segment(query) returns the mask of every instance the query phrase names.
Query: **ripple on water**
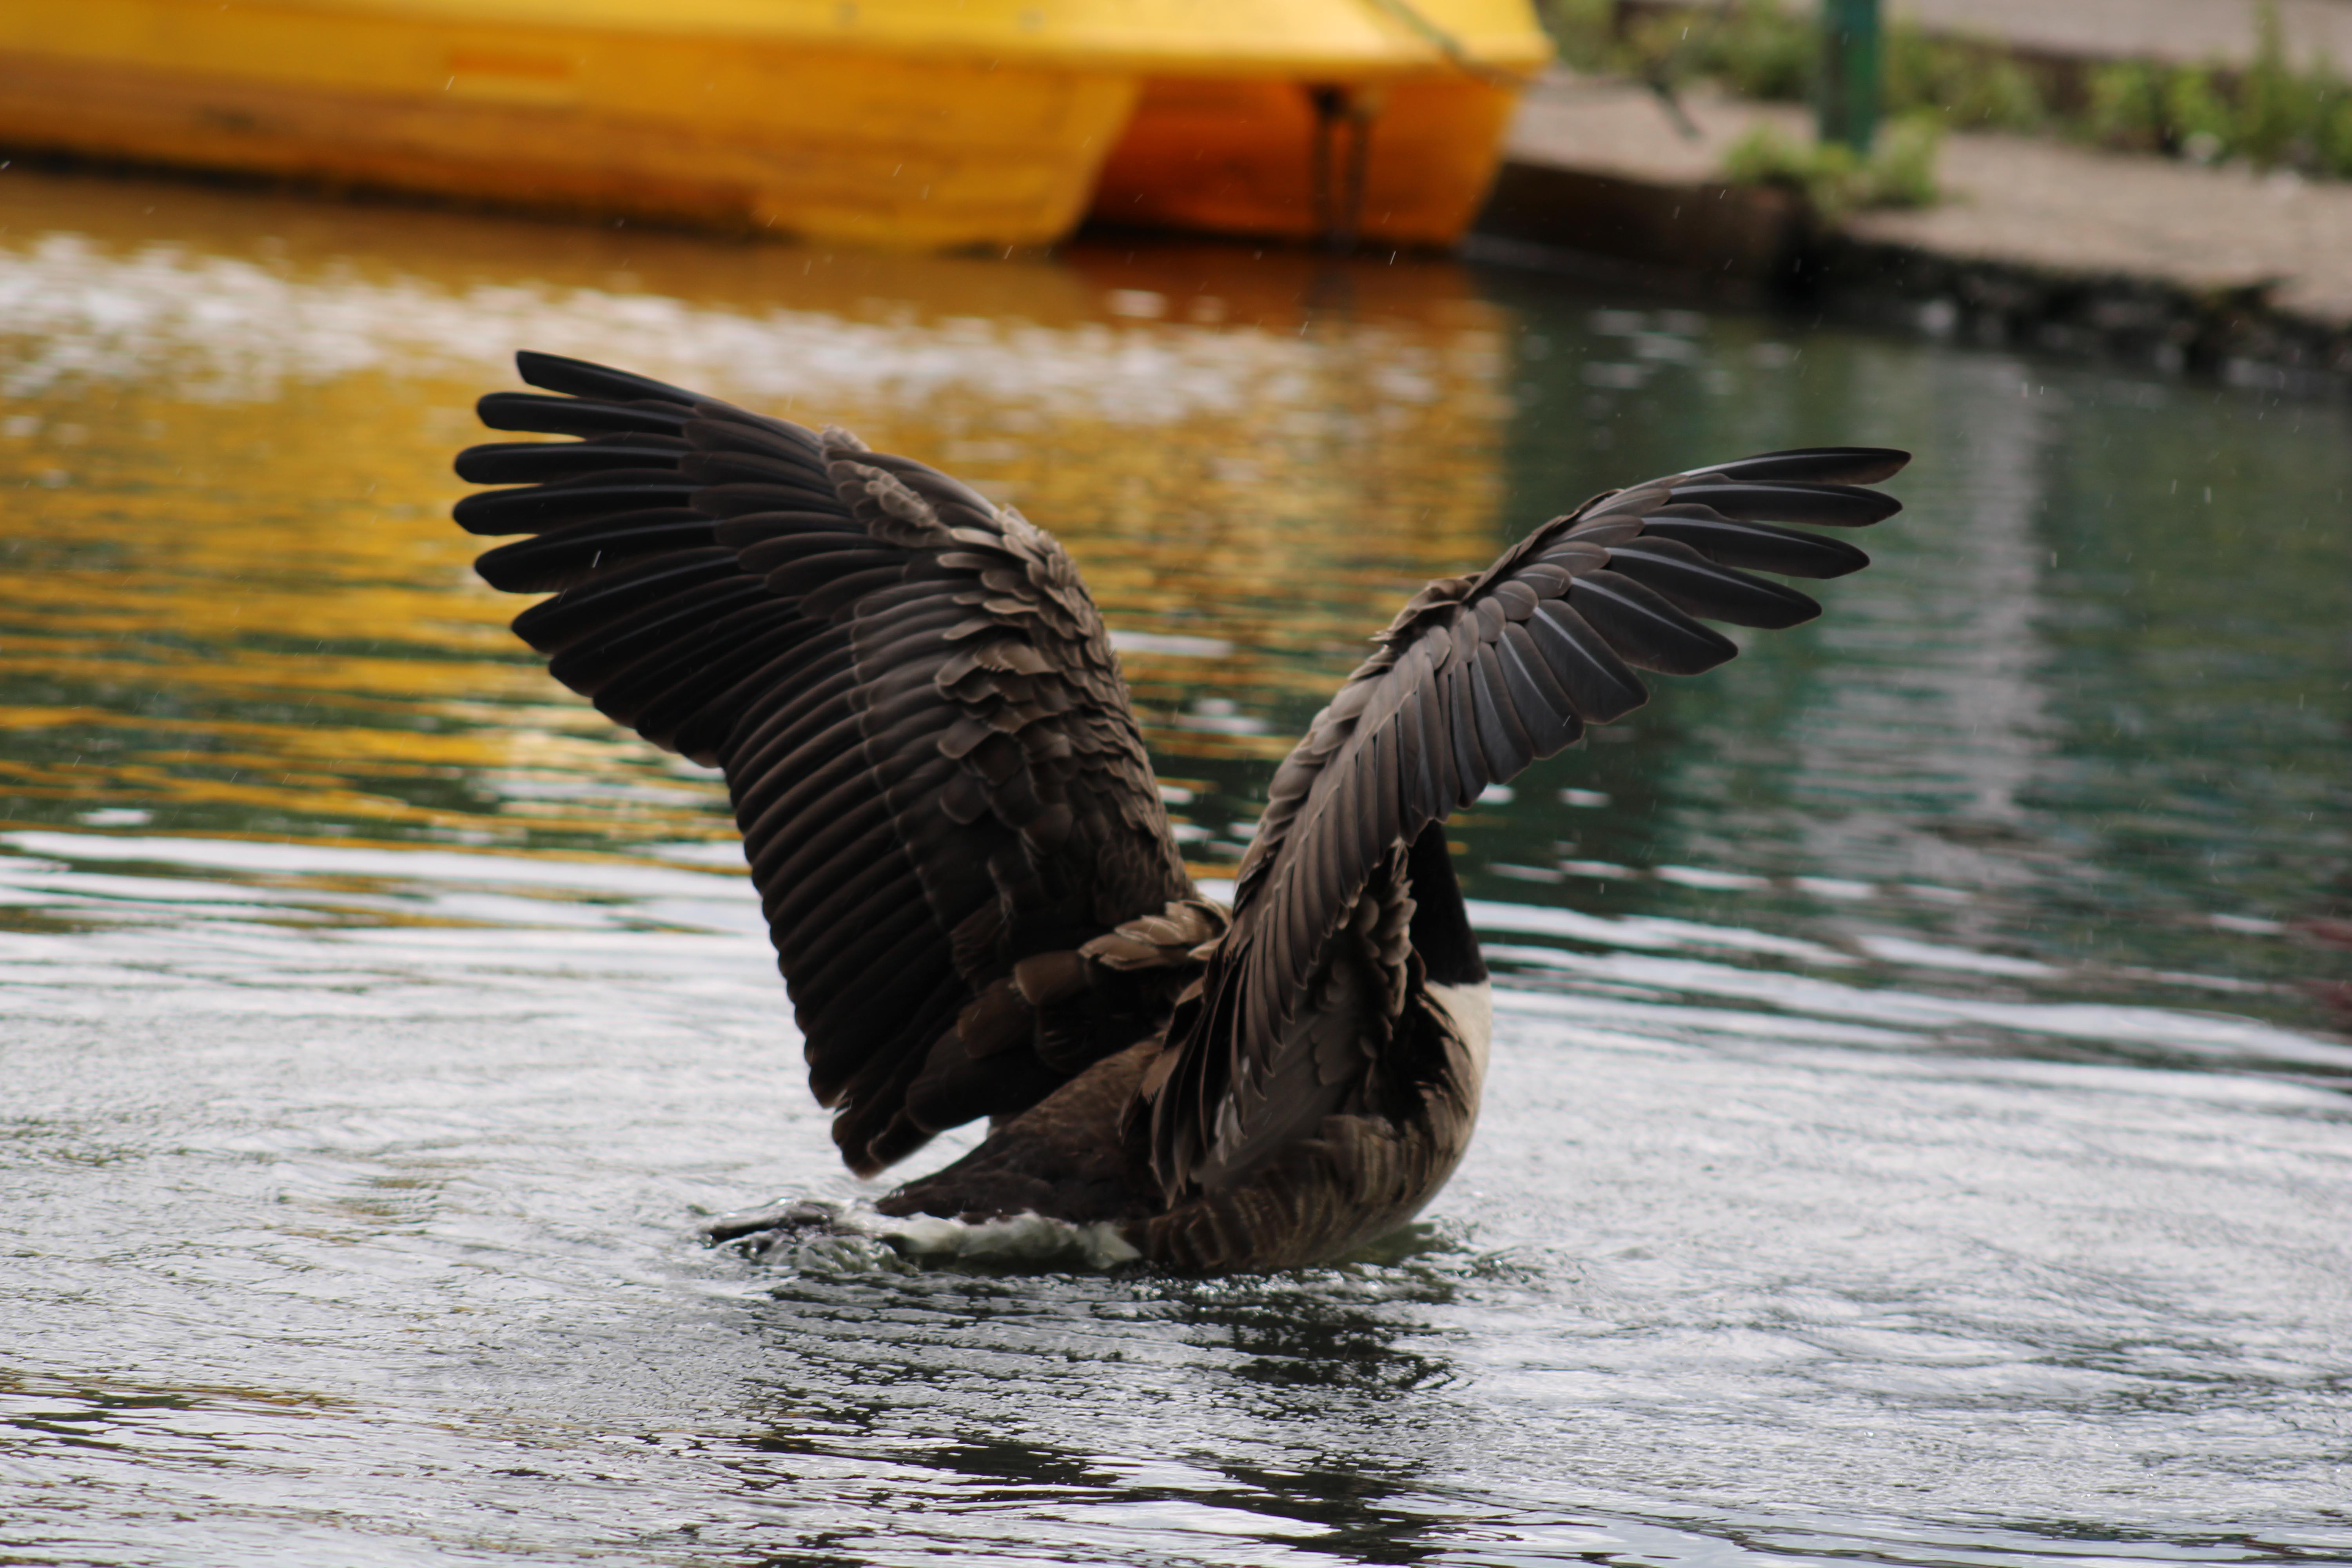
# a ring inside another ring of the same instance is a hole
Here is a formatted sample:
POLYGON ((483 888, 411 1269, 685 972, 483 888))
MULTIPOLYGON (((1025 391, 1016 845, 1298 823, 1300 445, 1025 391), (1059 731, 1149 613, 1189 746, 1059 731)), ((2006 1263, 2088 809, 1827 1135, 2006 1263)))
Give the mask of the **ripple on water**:
POLYGON ((0 259, 0 475, 23 500, 0 626, 0 1237, 10 1329, 0 1354, 0 1541, 28 1560, 122 1563, 1586 1562, 1604 1563, 2336 1562, 2352 1560, 2352 1145, 2340 1016, 2347 759, 2338 632, 2346 447, 2317 413, 2038 365, 2021 399, 2015 357, 1888 342, 1591 298, 1432 261, 1346 267, 1229 250, 1081 247, 1057 261, 853 258, 45 175, 18 180, 0 259), (714 781, 618 738, 519 657, 445 515, 465 405, 523 338, 858 425, 877 443, 941 456, 1066 535, 1108 610, 1197 874, 1230 877, 1276 757, 1405 591, 1601 486, 1727 452, 1840 438, 1921 449, 1871 572, 1825 586, 1822 622, 1772 639, 1455 820, 1475 916, 1505 981, 1490 1099, 1469 1161, 1418 1226, 1343 1266, 1243 1280, 925 1261, 866 1237, 807 1242, 763 1264, 694 1242, 695 1219, 779 1194, 855 1208, 876 1194, 835 1164, 714 781), (1108 300, 1131 289, 1218 303, 1138 325, 1108 300))

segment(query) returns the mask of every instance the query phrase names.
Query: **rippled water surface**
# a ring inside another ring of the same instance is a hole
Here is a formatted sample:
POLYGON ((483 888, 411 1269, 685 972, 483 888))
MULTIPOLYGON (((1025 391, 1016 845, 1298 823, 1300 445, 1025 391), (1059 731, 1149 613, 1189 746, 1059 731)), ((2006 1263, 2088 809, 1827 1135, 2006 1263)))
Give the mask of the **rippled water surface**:
POLYGON ((2352 699, 2345 634, 2352 424, 2342 410, 1588 293, 1446 264, 1092 245, 1055 261, 859 258, 0 172, 0 1561, 163 1564, 1458 1562, 1670 1563, 2352 1562, 2352 699), (919 1269, 875 1244, 824 1243, 763 1268, 691 1242, 693 1217, 781 1193, 846 1200, 713 779, 614 732, 521 655, 446 514, 470 404, 519 345, 609 358, 945 463, 1061 533, 1107 609, 1200 874, 1230 873, 1273 763, 1403 595, 1607 485, 1772 446, 1862 440, 1918 450, 1869 573, 1824 586, 1824 620, 1774 636, 1459 818, 1460 859, 1506 992, 1486 1121, 1464 1171, 1413 1231, 1342 1268, 1229 1281, 919 1269))

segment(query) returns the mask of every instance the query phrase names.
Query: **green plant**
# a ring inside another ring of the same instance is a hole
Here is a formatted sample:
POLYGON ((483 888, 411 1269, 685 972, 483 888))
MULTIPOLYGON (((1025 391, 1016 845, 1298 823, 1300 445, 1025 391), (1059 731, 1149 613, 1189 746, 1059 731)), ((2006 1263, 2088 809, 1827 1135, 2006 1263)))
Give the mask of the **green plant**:
MULTIPOLYGON (((2256 57, 2243 70, 2125 60, 2090 69, 2082 107, 2061 112, 2045 93, 2043 80, 1996 42, 1928 35, 1908 21, 1894 22, 1885 37, 1885 110, 1891 122, 1927 115, 1947 127, 2063 133, 2105 147, 2215 161, 2229 158, 2352 179, 2352 88, 2323 59, 2297 68, 2288 58, 2273 0, 2263 0, 2256 57)), ((1637 10, 1620 37, 1612 0, 1542 0, 1544 16, 1566 59, 1582 69, 1620 73, 1664 87, 1706 77, 1744 96, 1786 101, 1810 99, 1821 64, 1821 39, 1813 18, 1786 10, 1787 0, 1743 0, 1637 10)), ((1744 165, 1774 171, 1766 176, 1829 197, 1827 205, 1857 205, 1842 192, 1880 157, 1841 175, 1811 153, 1750 147, 1739 155, 1744 165)), ((1916 162, 1917 146, 1908 144, 1900 156, 1916 162)))
POLYGON ((1804 100, 1812 94, 1821 52, 1820 36, 1811 18, 1791 16, 1775 0, 1750 0, 1708 11, 1651 11, 1637 15, 1617 48, 1624 68, 1642 78, 1678 82, 1697 77, 1717 79, 1743 96, 1770 100, 1804 100))
POLYGON ((1940 195, 1934 171, 1944 130, 1939 114, 1915 112, 1887 125, 1869 158, 1861 160, 1845 145, 1798 140, 1768 126, 1758 127, 1727 151, 1723 166, 1725 178, 1736 184, 1780 185, 1799 191, 1816 211, 1832 221, 1859 208, 1931 205, 1940 195))
POLYGON ((2039 130, 2050 116, 2041 87, 2034 76, 1993 44, 1928 36, 1912 23, 1897 21, 1889 31, 1886 38, 1885 107, 1894 115, 1933 109, 1951 125, 2022 132, 2039 130))
POLYGON ((1942 196, 1936 173, 1945 127, 1937 114, 1913 111, 1888 124, 1863 170, 1868 183, 1864 205, 1919 208, 1936 204, 1942 196))
POLYGON ((1958 124, 2018 132, 2039 130, 2049 115, 2036 79, 2016 61, 1990 52, 1969 51, 1962 56, 1967 67, 1955 74, 1942 99, 1943 110, 1958 124))
POLYGON ((2127 151, 2156 152, 2167 149, 2167 137, 2163 74, 2147 61, 2118 61, 2095 68, 2087 80, 2087 104, 2078 127, 2085 138, 2098 144, 2127 151))
POLYGON ((2238 81, 2234 147, 2263 167, 2279 164, 2312 117, 2309 98, 2314 83, 2295 76, 2287 67, 2280 19, 2274 0, 2265 0, 2258 15, 2259 44, 2255 58, 2238 81))
POLYGON ((1855 163, 1850 149, 1840 143, 1823 144, 1801 141, 1769 126, 1758 126, 1727 149, 1722 164, 1723 177, 1732 184, 1778 186, 1797 192, 1818 211, 1837 211, 1834 203, 1855 163))
POLYGON ((2229 153, 2236 126, 2233 112, 2219 89, 2215 71, 2209 68, 2183 68, 2171 72, 2163 86, 2164 139, 2168 150, 2178 150, 2200 162, 2213 162, 2229 153))
POLYGON ((1856 162, 1850 149, 1840 143, 1810 142, 1790 136, 1771 126, 1758 126, 1727 149, 1722 166, 1724 177, 1734 184, 1778 185, 1797 190, 1825 210, 1831 205, 1827 198, 1850 178, 1856 162))
POLYGON ((2336 98, 2315 130, 2314 161, 2319 171, 2341 178, 2352 178, 2352 93, 2336 98))
POLYGON ((1580 71, 1601 72, 1617 69, 1622 64, 1613 31, 1613 0, 1538 0, 1538 16, 1555 46, 1561 62, 1580 71))
POLYGON ((1733 8, 1718 26, 1705 26, 1698 54, 1702 71, 1723 78, 1743 95, 1766 100, 1805 100, 1815 92, 1823 49, 1816 26, 1810 17, 1796 17, 1781 10, 1777 0, 1754 0, 1733 8))
POLYGON ((2262 43, 2253 63, 2233 78, 2217 66, 2164 68, 2146 62, 2118 62, 2101 67, 2089 79, 2088 104, 2076 127, 2083 137, 2100 145, 2132 151, 2157 151, 2210 161, 2240 156, 2261 167, 2291 166, 2323 174, 2352 175, 2352 90, 2323 59, 2298 72, 2287 65, 2274 10, 2266 6, 2262 13, 2262 43))
MULTIPOLYGON (((1552 0, 1544 15, 1565 57, 1583 69, 1617 69, 1644 79, 1676 83, 1711 78, 1741 96, 1769 100, 1809 101, 1818 83, 1823 45, 1814 17, 1785 9, 1781 0, 1738 0, 1711 7, 1646 8, 1635 14, 1621 38, 1611 35, 1608 6, 1594 0, 1552 0)), ((1994 43, 1928 36, 1915 24, 1897 20, 1885 35, 1885 110, 1890 117, 1933 107, 1953 125, 2021 131, 2038 130, 2050 117, 2038 80, 1994 43)))

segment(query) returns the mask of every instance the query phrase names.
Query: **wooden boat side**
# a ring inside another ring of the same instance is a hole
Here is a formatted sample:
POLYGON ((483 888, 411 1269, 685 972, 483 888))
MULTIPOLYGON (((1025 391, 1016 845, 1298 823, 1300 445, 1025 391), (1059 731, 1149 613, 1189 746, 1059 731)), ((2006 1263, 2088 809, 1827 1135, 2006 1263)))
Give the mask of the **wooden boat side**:
POLYGON ((1050 63, 1023 65, 766 39, 583 30, 241 5, 196 28, 178 0, 79 0, 79 29, 0 25, 0 143, 543 208, 593 211, 911 248, 1051 243, 1076 224, 1136 96, 1132 74, 1050 63))
POLYGON ((230 7, 193 0, 0 0, 0 145, 535 207, 612 214, 910 249, 1019 246, 1058 240, 1088 211, 1125 224, 1298 237, 1319 234, 1311 91, 1339 83, 1353 106, 1374 106, 1355 231, 1375 243, 1447 244, 1465 226, 1491 179, 1516 81, 1546 55, 1525 0, 1423 0, 1440 32, 1426 36, 1371 0, 1139 0, 1015 5, 1010 0, 249 0, 230 7))

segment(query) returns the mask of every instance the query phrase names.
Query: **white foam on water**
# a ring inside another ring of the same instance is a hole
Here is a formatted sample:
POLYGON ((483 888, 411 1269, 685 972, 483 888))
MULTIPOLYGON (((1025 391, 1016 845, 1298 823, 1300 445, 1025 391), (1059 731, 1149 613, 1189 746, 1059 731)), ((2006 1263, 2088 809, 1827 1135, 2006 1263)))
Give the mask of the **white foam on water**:
POLYGON ((888 1242, 904 1254, 924 1258, 1054 1266, 1077 1258, 1089 1268, 1099 1270, 1140 1258, 1141 1254, 1109 1221, 1078 1225, 1030 1213, 974 1223, 927 1215, 898 1217, 863 1213, 843 1218, 863 1233, 888 1242))

